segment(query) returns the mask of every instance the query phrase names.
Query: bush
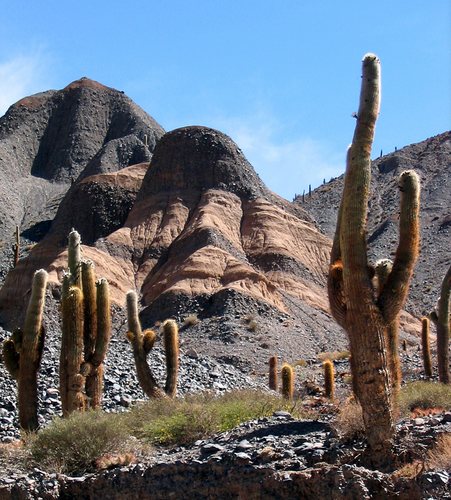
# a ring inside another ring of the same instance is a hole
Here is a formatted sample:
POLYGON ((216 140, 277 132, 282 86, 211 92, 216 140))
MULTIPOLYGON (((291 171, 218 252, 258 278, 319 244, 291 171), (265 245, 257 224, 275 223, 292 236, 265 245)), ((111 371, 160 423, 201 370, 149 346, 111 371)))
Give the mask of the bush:
POLYGON ((350 351, 346 350, 347 351, 342 351, 324 352, 317 355, 318 359, 323 362, 327 360, 333 361, 338 360, 348 359, 350 356, 350 351))
POLYGON ((72 473, 85 471, 94 469, 96 460, 106 454, 119 451, 123 452, 129 433, 120 415, 108 414, 98 411, 91 411, 87 412, 75 412, 69 417, 64 419, 60 418, 55 418, 48 427, 29 437, 27 444, 31 454, 31 460, 42 467, 56 471, 72 473))
POLYGON ((423 381, 418 381, 407 384, 401 388, 398 404, 400 415, 408 415, 410 411, 418 408, 423 409, 441 408, 447 410, 451 410, 451 386, 435 382, 423 381))
POLYGON ((344 440, 348 441, 364 437, 365 433, 361 405, 353 398, 349 398, 343 405, 337 417, 334 421, 333 424, 339 434, 344 440))
POLYGON ((168 401, 164 400, 153 400, 135 408, 126 416, 127 422, 135 435, 152 443, 166 445, 178 444, 185 445, 218 432, 226 431, 248 420, 270 415, 275 411, 281 409, 288 409, 293 411, 293 407, 289 405, 278 396, 258 391, 234 391, 217 397, 212 394, 201 394, 188 396, 184 399, 168 401))
POLYGON ((184 319, 183 324, 182 326, 186 328, 197 325, 200 321, 197 315, 195 314, 191 314, 184 319))

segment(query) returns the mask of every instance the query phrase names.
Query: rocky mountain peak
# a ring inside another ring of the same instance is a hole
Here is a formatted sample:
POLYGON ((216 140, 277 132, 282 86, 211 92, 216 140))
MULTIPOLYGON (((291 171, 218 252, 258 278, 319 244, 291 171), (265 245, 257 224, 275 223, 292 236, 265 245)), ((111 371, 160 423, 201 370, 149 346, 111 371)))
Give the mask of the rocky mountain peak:
POLYGON ((246 159, 239 148, 230 137, 216 130, 200 126, 189 126, 174 130, 165 134, 156 146, 151 166, 144 180, 140 198, 161 192, 183 190, 189 190, 204 191, 210 189, 218 189, 230 192, 242 197, 255 197, 263 194, 267 190, 251 165, 246 159))

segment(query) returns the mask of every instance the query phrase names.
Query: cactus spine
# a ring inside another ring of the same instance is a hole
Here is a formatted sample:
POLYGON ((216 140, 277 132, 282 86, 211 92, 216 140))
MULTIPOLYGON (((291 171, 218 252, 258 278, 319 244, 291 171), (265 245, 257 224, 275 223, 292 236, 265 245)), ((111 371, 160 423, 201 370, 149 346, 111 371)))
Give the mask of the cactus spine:
POLYGON ((293 399, 294 389, 294 371, 292 366, 287 363, 284 363, 281 369, 282 389, 282 397, 289 400, 293 399))
POLYGON ((338 322, 347 331, 350 343, 352 376, 355 394, 361 405, 369 450, 373 464, 383 466, 390 461, 393 435, 395 430, 392 409, 392 395, 386 346, 389 326, 396 321, 407 294, 409 282, 418 253, 419 239, 419 183, 417 175, 411 171, 401 173, 399 181, 401 192, 400 229, 399 242, 393 266, 380 293, 374 289, 368 265, 366 234, 366 225, 371 173, 371 149, 380 101, 380 62, 374 54, 368 54, 363 58, 362 71, 362 83, 357 121, 352 144, 348 150, 346 171, 344 187, 331 254, 328 288, 329 300, 332 313, 338 322))
POLYGON ((423 362, 425 374, 428 378, 432 377, 432 365, 431 361, 430 340, 430 323, 428 318, 424 317, 422 320, 422 337, 421 335, 422 342, 422 346, 423 362))
POLYGON ((442 282, 440 298, 439 298, 437 310, 432 313, 431 316, 436 325, 437 333, 437 351, 438 363, 439 381, 446 384, 450 384, 449 357, 449 341, 451 325, 450 324, 450 298, 451 276, 451 266, 450 266, 442 282))
POLYGON ((37 376, 41 360, 45 337, 45 333, 42 321, 45 302, 45 295, 48 278, 47 272, 42 269, 35 272, 32 283, 31 295, 26 313, 24 326, 23 330, 17 328, 9 339, 3 343, 3 355, 6 367, 11 375, 18 383, 18 396, 19 418, 20 427, 26 431, 35 431, 38 427, 38 411, 37 376))
POLYGON ((277 356, 272 356, 269 360, 269 388, 275 391, 277 391, 278 383, 278 363, 277 356))
POLYGON ((325 393, 326 397, 330 399, 334 399, 335 392, 334 373, 334 366, 332 360, 326 359, 323 364, 325 384, 325 393))
MULTIPOLYGON (((151 330, 142 331, 138 313, 138 298, 135 291, 129 291, 126 296, 128 323, 128 329, 127 338, 132 346, 137 373, 138 380, 145 394, 150 398, 161 398, 166 397, 166 393, 159 386, 147 362, 147 355, 153 347, 156 338, 156 334, 151 330)), ((177 327, 173 323, 166 322, 165 338, 165 348, 170 350, 166 351, 167 369, 167 376, 165 389, 171 391, 168 396, 172 397, 175 393, 177 375, 178 359, 178 332, 177 327)))

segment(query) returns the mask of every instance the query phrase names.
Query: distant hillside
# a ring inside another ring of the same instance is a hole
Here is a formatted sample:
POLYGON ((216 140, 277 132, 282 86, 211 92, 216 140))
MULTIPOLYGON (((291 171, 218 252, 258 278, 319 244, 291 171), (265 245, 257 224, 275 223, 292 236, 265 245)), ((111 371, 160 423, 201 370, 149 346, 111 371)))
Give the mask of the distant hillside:
MULTIPOLYGON (((416 144, 410 145, 373 161, 372 168, 372 194, 369 205, 369 224, 368 239, 371 256, 373 260, 392 257, 397 245, 397 231, 399 204, 399 191, 397 185, 397 179, 402 170, 413 169, 420 175, 422 184, 421 199, 421 251, 418 263, 415 271, 407 305, 407 309, 415 315, 420 316, 430 311, 438 298, 441 282, 451 262, 451 240, 450 236, 451 222, 451 132, 446 132, 416 144)), ((343 186, 343 175, 313 191, 312 196, 298 197, 294 202, 310 213, 324 234, 332 238, 335 230, 336 219, 343 186)))

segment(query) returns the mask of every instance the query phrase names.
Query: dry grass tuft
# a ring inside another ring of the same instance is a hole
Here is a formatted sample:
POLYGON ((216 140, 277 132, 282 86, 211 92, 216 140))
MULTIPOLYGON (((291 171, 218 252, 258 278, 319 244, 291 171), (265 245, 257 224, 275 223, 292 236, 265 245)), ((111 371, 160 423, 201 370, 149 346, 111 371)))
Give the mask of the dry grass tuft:
POLYGON ((333 361, 337 360, 348 359, 350 356, 350 351, 346 350, 345 351, 341 351, 325 352, 318 354, 318 359, 323 362, 327 360, 333 361))
POLYGON ((342 438, 346 441, 351 441, 351 440, 364 437, 365 433, 361 405, 355 401, 354 398, 349 398, 342 406, 338 415, 333 423, 334 426, 342 438))
POLYGON ((439 436, 436 444, 429 452, 426 461, 428 469, 436 469, 451 470, 451 433, 446 433, 439 436))
POLYGON ((197 325, 200 321, 197 315, 195 314, 191 314, 184 319, 182 326, 186 328, 197 325))

